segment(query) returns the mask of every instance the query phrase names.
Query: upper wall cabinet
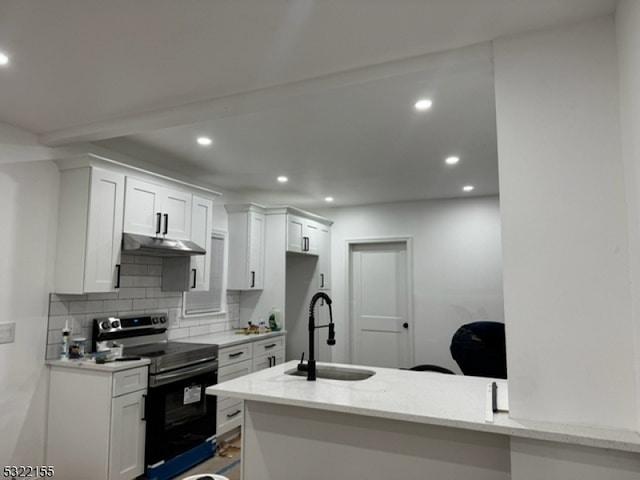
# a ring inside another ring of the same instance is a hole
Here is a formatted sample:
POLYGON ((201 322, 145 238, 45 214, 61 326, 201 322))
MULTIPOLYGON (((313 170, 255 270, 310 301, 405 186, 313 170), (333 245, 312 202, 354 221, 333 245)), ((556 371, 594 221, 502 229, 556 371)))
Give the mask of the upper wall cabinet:
POLYGON ((212 231, 212 219, 213 201, 193 194, 191 217, 191 231, 190 240, 206 250, 206 255, 196 255, 189 257, 171 257, 163 259, 162 291, 208 291, 210 287, 211 252, 210 243, 212 231))
POLYGON ((318 235, 318 254, 317 279, 318 289, 323 290, 331 290, 331 272, 330 268, 331 260, 331 248, 330 226, 323 224, 319 224, 318 235))
POLYGON ((55 293, 74 294, 118 291, 120 279, 120 259, 123 232, 193 241, 205 249, 208 254, 194 257, 182 257, 175 274, 165 283, 165 271, 171 272, 173 257, 165 257, 166 266, 163 262, 163 288, 171 288, 175 291, 208 290, 210 259, 209 244, 212 227, 213 196, 216 192, 158 175, 92 155, 81 155, 76 157, 56 160, 61 176, 58 230, 54 287, 55 293))
POLYGON ((229 261, 228 288, 232 290, 259 290, 263 289, 264 271, 265 239, 265 215, 263 207, 253 204, 244 205, 225 205, 228 215, 229 243, 229 261))
POLYGON ((151 236, 164 237, 181 240, 189 240, 191 235, 191 212, 192 194, 131 177, 127 177, 126 184, 124 227, 124 232, 151 236))
POLYGON ((312 255, 319 255, 322 241, 322 229, 328 227, 322 223, 313 219, 293 214, 287 214, 287 251, 312 255))
POLYGON ((124 175, 88 166, 62 171, 59 202, 59 216, 54 287, 56 293, 77 294, 92 292, 111 292, 119 289, 120 261, 125 181, 124 175))

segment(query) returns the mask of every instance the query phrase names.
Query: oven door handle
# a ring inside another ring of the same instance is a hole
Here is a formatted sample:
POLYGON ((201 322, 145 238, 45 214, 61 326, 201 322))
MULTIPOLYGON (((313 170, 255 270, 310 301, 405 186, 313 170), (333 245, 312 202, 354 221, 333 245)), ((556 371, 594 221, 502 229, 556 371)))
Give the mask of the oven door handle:
POLYGON ((218 362, 211 362, 204 365, 200 365, 190 368, 161 374, 151 375, 150 378, 150 388, 156 387, 181 380, 189 378, 202 373, 212 372, 217 370, 218 366, 218 362))

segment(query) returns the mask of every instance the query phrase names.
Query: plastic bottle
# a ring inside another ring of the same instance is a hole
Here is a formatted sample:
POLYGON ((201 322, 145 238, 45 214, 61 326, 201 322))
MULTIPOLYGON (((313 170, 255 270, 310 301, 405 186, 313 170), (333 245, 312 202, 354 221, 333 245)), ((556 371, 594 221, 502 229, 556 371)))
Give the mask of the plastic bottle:
POLYGON ((61 360, 69 360, 69 340, 70 330, 68 324, 68 319, 62 332, 62 339, 60 357, 61 360))
POLYGON ((259 328, 258 333, 266 333, 266 325, 264 320, 260 320, 259 323, 259 328))
POLYGON ((273 306, 269 314, 269 326, 271 331, 279 331, 281 328, 281 322, 280 311, 277 307, 273 306))

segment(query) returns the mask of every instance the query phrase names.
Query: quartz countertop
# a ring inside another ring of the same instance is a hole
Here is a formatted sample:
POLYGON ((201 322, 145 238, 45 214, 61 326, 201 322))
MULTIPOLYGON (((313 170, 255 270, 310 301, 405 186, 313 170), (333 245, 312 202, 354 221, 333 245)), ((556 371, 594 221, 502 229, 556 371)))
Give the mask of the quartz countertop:
MULTIPOLYGON (((297 360, 283 364, 206 388, 206 393, 262 402, 384 418, 395 420, 503 434, 512 436, 633 452, 640 452, 640 436, 639 432, 543 422, 521 421, 510 418, 507 412, 494 413, 492 422, 486 421, 487 386, 493 379, 374 367, 333 364, 339 367, 372 369, 376 375, 364 380, 356 381, 331 380, 319 378, 314 382, 308 382, 305 378, 284 374, 297 367, 297 360)), ((499 381, 499 389, 507 387, 506 381, 499 381)))
POLYGON ((100 371, 111 373, 134 368, 142 366, 146 366, 150 364, 150 360, 147 358, 142 358, 138 360, 117 361, 112 361, 101 364, 96 363, 93 359, 85 358, 80 359, 58 360, 47 360, 46 364, 53 367, 72 368, 100 371))
POLYGON ((261 334, 236 334, 235 331, 228 331, 195 336, 186 338, 177 339, 174 341, 193 343, 218 344, 220 348, 231 346, 248 342, 257 341, 271 337, 274 337, 286 334, 286 331, 281 330, 276 332, 269 332, 261 334))

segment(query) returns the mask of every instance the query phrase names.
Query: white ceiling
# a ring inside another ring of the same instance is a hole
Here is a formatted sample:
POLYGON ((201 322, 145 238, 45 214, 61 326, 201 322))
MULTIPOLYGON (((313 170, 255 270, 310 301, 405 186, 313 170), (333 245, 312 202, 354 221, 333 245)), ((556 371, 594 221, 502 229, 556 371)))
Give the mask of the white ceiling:
POLYGON ((0 0, 0 49, 12 57, 9 66, 0 69, 0 122, 39 135, 40 143, 53 147, 89 142, 102 154, 106 148, 148 163, 260 203, 290 204, 305 208, 320 206, 325 195, 333 195, 336 206, 427 198, 458 197, 462 184, 474 184, 476 196, 498 192, 494 95, 490 40, 506 35, 581 21, 614 12, 615 0, 23 0, 0 0), (431 96, 435 107, 420 115, 411 106, 421 95, 431 96), (195 144, 195 137, 204 134, 214 137, 215 144, 205 149, 195 144), (443 159, 453 153, 462 159, 456 167, 444 167, 443 159), (276 184, 275 175, 289 175, 289 184, 276 184))

